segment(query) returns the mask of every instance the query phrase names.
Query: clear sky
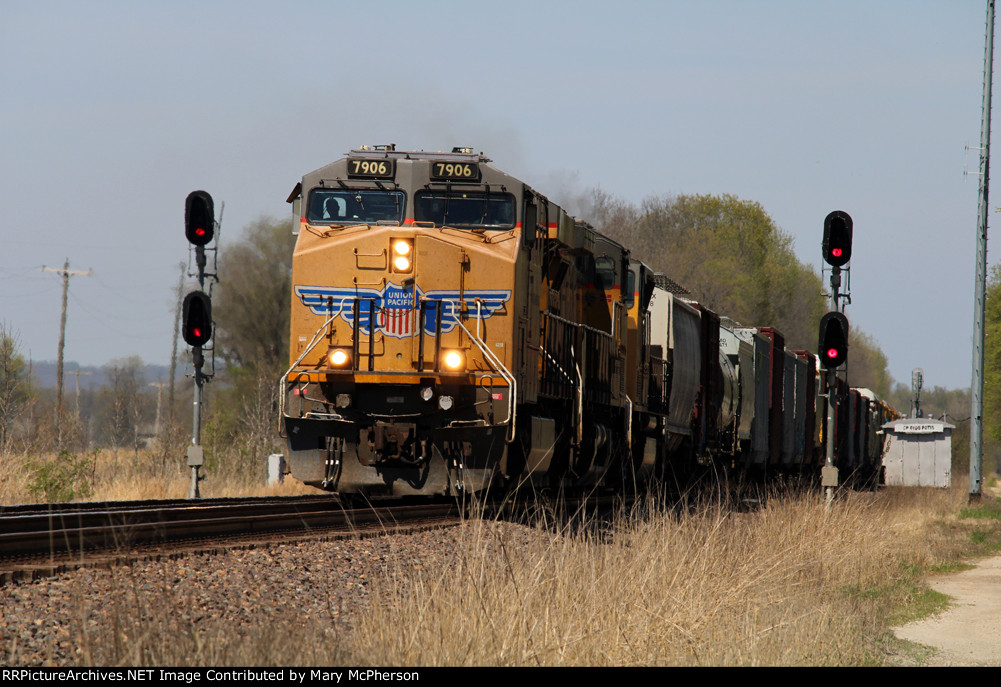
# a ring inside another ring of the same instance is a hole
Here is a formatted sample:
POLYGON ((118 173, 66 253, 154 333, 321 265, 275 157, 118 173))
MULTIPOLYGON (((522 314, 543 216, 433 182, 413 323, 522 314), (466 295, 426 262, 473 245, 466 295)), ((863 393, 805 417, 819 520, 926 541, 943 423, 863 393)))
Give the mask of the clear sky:
POLYGON ((978 176, 978 150, 982 100, 986 0, 742 0, 426 2, 61 2, 0 0, 0 320, 18 333, 22 352, 38 361, 56 359, 62 279, 41 267, 93 268, 94 276, 71 279, 65 359, 91 365, 134 354, 153 364, 169 361, 178 264, 188 259, 182 212, 187 192, 205 188, 224 209, 221 250, 258 216, 289 216, 285 198, 302 175, 363 144, 397 143, 398 148, 436 150, 463 144, 486 152, 498 166, 552 196, 598 187, 633 203, 660 194, 725 193, 760 202, 780 228, 794 237, 798 258, 819 268, 823 218, 839 208, 855 218, 849 321, 875 338, 888 357, 893 378, 909 384, 912 367, 923 367, 926 386, 970 386, 978 176))

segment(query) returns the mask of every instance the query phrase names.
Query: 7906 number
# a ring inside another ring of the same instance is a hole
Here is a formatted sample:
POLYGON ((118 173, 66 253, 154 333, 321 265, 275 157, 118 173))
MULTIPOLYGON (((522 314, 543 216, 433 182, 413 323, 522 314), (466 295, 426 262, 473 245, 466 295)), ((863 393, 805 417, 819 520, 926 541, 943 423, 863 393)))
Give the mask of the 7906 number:
POLYGON ((348 172, 349 176, 363 177, 392 178, 395 174, 395 160, 388 160, 349 159, 348 164, 348 172))
POLYGON ((479 175, 478 165, 470 163, 434 162, 432 165, 431 176, 436 179, 476 180, 479 175))

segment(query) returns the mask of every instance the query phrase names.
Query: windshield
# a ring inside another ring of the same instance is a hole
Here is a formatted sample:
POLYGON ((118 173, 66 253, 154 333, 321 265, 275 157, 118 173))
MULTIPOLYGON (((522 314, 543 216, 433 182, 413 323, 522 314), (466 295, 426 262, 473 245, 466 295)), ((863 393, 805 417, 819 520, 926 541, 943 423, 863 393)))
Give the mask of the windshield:
POLYGON ((313 189, 310 195, 307 219, 308 223, 355 224, 372 224, 382 221, 389 221, 402 224, 405 202, 403 191, 332 189, 313 189))
POLYGON ((495 230, 507 230, 515 227, 515 198, 509 194, 491 194, 480 192, 433 192, 426 191, 415 194, 415 220, 421 222, 432 222, 437 226, 446 226, 495 230))

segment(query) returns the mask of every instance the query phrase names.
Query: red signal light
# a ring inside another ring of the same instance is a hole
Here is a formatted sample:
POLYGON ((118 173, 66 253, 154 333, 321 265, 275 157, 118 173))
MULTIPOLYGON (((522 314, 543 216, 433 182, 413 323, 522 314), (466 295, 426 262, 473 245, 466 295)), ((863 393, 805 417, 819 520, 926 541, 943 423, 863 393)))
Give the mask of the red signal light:
POLYGON ((850 215, 843 211, 833 211, 825 218, 822 251, 825 262, 834 267, 842 267, 850 261, 852 248, 853 223, 850 215))
POLYGON ((185 206, 185 234, 190 243, 196 246, 203 247, 212 241, 214 234, 215 221, 214 216, 214 204, 211 195, 204 191, 194 191, 187 196, 185 206))
POLYGON ((822 319, 820 325, 818 351, 823 367, 830 369, 838 368, 846 362, 848 344, 849 324, 846 317, 842 313, 836 312, 828 312, 822 319))
POLYGON ((194 347, 200 347, 206 345, 212 336, 212 326, 211 303, 209 296, 202 291, 193 291, 186 295, 182 305, 182 335, 186 343, 194 347))

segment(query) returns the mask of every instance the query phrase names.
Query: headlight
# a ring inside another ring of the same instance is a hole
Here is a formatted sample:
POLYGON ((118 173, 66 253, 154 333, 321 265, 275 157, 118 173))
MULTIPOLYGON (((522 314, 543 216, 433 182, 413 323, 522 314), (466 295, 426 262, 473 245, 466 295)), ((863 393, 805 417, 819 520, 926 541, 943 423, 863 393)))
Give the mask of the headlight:
POLYGON ((445 369, 449 371, 461 371, 465 369, 465 355, 464 351, 456 349, 443 351, 441 360, 445 369))
POLYGON ((351 353, 349 349, 340 348, 330 349, 327 355, 327 361, 331 367, 342 368, 347 367, 351 361, 351 353))
POLYGON ((412 271, 412 261, 413 243, 411 239, 391 239, 391 246, 393 271, 405 273, 412 271))

